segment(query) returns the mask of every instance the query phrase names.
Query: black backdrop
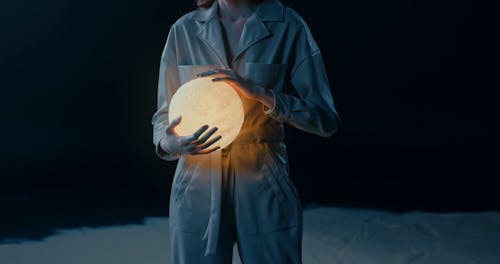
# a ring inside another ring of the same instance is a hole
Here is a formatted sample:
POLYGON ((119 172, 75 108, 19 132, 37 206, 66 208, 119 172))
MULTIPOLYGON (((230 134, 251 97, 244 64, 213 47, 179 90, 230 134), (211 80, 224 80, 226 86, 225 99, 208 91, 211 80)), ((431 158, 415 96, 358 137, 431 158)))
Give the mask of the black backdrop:
MULTIPOLYGON (((335 101, 343 122, 340 132, 331 138, 320 138, 288 127, 286 140, 291 162, 291 174, 304 202, 409 210, 480 210, 500 208, 500 199, 496 192, 498 180, 498 109, 495 80, 498 70, 496 34, 498 30, 491 7, 458 1, 406 1, 394 0, 372 1, 345 1, 282 1, 297 10, 309 24, 323 54, 335 101)), ((132 203, 141 201, 137 207, 165 214, 175 162, 164 162, 155 157, 152 146, 150 118, 155 110, 159 58, 170 26, 178 17, 195 7, 191 0, 173 1, 144 0, 35 1, 25 0, 2 4, 0 19, 1 38, 2 136, 0 202, 15 212, 14 219, 32 214, 34 208, 41 208, 38 217, 64 210, 59 215, 65 216, 101 205, 101 216, 109 208, 132 203), (38 200, 51 200, 46 206, 38 200), (70 200, 86 201, 82 203, 64 202, 70 200)))

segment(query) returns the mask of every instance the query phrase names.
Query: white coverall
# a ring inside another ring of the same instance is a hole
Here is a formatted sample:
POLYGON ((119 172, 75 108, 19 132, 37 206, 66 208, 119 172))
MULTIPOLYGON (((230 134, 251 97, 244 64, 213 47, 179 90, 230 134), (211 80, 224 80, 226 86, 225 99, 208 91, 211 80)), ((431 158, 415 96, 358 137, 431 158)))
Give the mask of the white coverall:
POLYGON ((240 133, 229 147, 204 155, 181 155, 178 161, 173 181, 170 200, 170 231, 173 263, 230 263, 233 241, 237 241, 243 263, 265 263, 282 264, 301 263, 302 221, 302 210, 297 192, 288 175, 288 161, 284 142, 283 123, 314 134, 326 137, 337 131, 340 120, 335 109, 326 72, 320 52, 307 25, 297 13, 276 0, 269 0, 258 5, 245 24, 238 48, 231 62, 227 60, 221 25, 217 17, 217 0, 208 8, 199 8, 179 18, 171 27, 161 59, 158 90, 158 108, 151 119, 154 127, 153 141, 157 155, 164 160, 176 160, 177 156, 166 153, 160 148, 159 142, 165 135, 165 128, 168 123, 168 110, 170 99, 180 85, 196 77, 197 73, 217 68, 230 68, 245 79, 272 91, 275 101, 275 108, 265 110, 261 103, 242 97, 245 119, 240 133))

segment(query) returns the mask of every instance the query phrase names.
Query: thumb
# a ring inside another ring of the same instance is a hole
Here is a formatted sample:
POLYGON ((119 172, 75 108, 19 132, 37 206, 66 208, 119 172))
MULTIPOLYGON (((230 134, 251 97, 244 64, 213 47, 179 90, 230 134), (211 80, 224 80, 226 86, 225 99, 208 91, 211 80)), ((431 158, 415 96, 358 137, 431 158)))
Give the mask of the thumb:
POLYGON ((175 127, 179 125, 182 119, 182 117, 180 116, 178 116, 169 123, 166 128, 166 132, 167 134, 171 134, 175 133, 175 127))

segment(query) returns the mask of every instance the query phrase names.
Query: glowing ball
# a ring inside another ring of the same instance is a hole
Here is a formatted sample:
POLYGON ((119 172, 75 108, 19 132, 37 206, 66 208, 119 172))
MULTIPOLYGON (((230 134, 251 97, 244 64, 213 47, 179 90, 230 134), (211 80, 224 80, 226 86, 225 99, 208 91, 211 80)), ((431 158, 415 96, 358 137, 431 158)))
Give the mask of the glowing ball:
POLYGON ((210 126, 208 130, 213 127, 219 128, 211 137, 212 138, 218 135, 223 137, 212 146, 219 146, 223 148, 229 145, 238 135, 244 120, 244 114, 242 102, 239 96, 230 85, 222 81, 216 82, 212 81, 213 77, 203 77, 194 79, 182 85, 175 93, 170 101, 169 112, 169 119, 172 120, 180 115, 183 117, 180 123, 176 128, 176 131, 179 135, 184 136, 190 135, 197 131, 200 127, 206 124, 210 126))

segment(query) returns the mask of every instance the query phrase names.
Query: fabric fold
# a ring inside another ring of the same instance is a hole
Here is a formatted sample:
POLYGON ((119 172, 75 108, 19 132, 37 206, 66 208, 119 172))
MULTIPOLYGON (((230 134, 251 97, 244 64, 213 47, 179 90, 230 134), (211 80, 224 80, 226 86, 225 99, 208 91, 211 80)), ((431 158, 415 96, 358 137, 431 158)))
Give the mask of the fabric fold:
POLYGON ((211 189, 210 214, 207 226, 204 233, 202 238, 202 242, 204 249, 204 256, 212 255, 216 253, 219 236, 221 215, 222 183, 221 150, 217 150, 210 154, 210 171, 209 173, 211 189))

